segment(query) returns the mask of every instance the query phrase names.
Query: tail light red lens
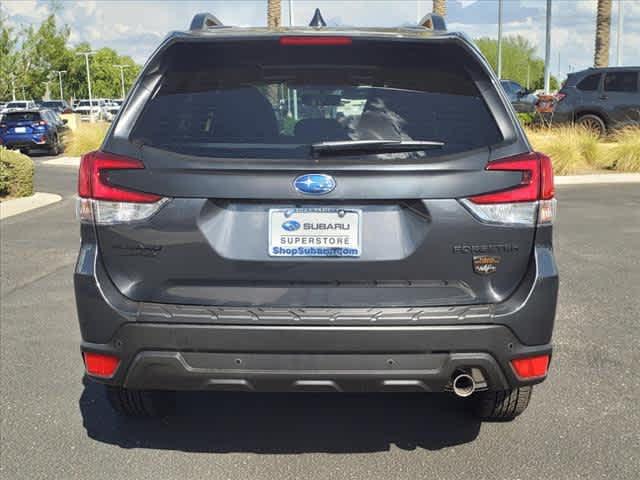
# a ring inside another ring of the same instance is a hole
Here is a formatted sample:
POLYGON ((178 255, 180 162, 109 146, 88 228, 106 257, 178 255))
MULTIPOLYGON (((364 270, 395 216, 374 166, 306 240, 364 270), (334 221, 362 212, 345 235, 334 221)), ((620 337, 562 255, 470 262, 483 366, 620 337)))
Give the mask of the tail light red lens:
POLYGON ((555 96, 555 98, 557 102, 561 102, 567 95, 564 93, 557 93, 555 96))
POLYGON ((90 375, 103 378, 109 378, 114 375, 120 363, 120 359, 118 357, 111 355, 96 353, 85 352, 83 355, 87 373, 90 375))
POLYGON ((337 46, 352 45, 352 38, 341 36, 285 36, 280 38, 280 45, 285 46, 337 46))
POLYGON ((469 198, 474 204, 484 204, 526 202, 553 198, 554 192, 552 164, 550 158, 540 153, 530 153, 491 162, 487 165, 486 170, 495 171, 515 171, 522 172, 522 178, 520 184, 510 189, 476 196, 469 198))
POLYGON ((554 176, 552 162, 548 156, 542 154, 538 154, 540 159, 541 184, 540 191, 540 200, 549 200, 555 197, 555 193, 554 176))
POLYGON ((107 171, 116 170, 145 169, 141 161, 117 155, 96 151, 84 155, 81 160, 78 179, 78 193, 79 197, 116 202, 149 203, 158 202, 162 197, 154 194, 139 192, 125 189, 109 184, 105 177, 107 171))
POLYGON ((546 376, 548 369, 550 357, 549 355, 544 355, 540 356, 536 356, 532 357, 515 359, 510 362, 517 376, 522 379, 529 379, 540 378, 546 376))

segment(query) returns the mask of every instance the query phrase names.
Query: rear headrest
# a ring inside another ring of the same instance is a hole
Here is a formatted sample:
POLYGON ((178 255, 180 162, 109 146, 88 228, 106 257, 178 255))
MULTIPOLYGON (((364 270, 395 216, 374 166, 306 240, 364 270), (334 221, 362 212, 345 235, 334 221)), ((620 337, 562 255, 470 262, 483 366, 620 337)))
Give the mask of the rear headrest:
POLYGON ((264 95, 256 88, 251 86, 230 90, 223 90, 215 94, 211 100, 215 112, 213 134, 214 138, 232 139, 236 138, 241 139, 259 140, 272 139, 278 136, 278 126, 276 116, 270 103, 264 95))

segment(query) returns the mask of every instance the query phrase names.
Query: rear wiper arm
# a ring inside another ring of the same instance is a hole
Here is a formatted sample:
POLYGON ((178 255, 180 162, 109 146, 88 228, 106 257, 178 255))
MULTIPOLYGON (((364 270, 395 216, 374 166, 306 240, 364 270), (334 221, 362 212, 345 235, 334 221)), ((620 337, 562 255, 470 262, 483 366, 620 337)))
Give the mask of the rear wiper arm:
POLYGON ((311 150, 314 155, 319 155, 324 153, 339 154, 351 154, 355 152, 370 153, 386 153, 416 151, 439 149, 444 147, 444 142, 432 141, 416 141, 410 140, 406 141, 400 140, 388 140, 381 139, 377 140, 367 140, 335 141, 319 142, 311 145, 311 150))

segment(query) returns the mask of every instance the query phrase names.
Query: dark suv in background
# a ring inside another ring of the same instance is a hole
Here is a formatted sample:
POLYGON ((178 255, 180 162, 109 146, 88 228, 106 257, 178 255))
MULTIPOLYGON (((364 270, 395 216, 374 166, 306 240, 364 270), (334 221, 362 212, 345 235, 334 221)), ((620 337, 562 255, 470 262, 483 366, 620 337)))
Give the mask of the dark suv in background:
POLYGON ((533 151, 491 67, 465 35, 446 32, 442 18, 428 15, 420 26, 393 29, 333 29, 317 25, 310 28, 224 28, 211 14, 196 15, 189 31, 170 34, 147 63, 99 150, 81 158, 78 207, 82 238, 74 279, 83 355, 88 378, 104 383, 113 408, 127 415, 153 415, 162 410, 176 390, 323 392, 448 392, 465 398, 481 418, 512 419, 526 409, 534 386, 548 375, 558 282, 552 246, 552 222, 556 211, 550 158, 533 151))
POLYGON ((601 135, 606 134, 609 130, 632 125, 640 125, 640 67, 611 67, 598 69, 592 68, 580 72, 570 73, 565 83, 557 95, 557 102, 553 116, 553 123, 574 122, 583 125, 601 135))

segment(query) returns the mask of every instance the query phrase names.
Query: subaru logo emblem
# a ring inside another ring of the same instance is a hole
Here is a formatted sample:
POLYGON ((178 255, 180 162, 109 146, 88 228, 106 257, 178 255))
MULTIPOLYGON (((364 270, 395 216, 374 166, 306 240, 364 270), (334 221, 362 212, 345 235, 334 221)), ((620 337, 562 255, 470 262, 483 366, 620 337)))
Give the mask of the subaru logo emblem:
POLYGON ((324 174, 306 174, 300 176, 295 179, 294 184, 295 189, 302 193, 307 194, 320 195, 329 193, 335 189, 336 183, 332 176, 324 174))
POLYGON ((282 225, 282 228, 287 231, 295 231, 299 229, 301 225, 300 224, 300 223, 294 220, 287 220, 289 221, 285 221, 282 225))

